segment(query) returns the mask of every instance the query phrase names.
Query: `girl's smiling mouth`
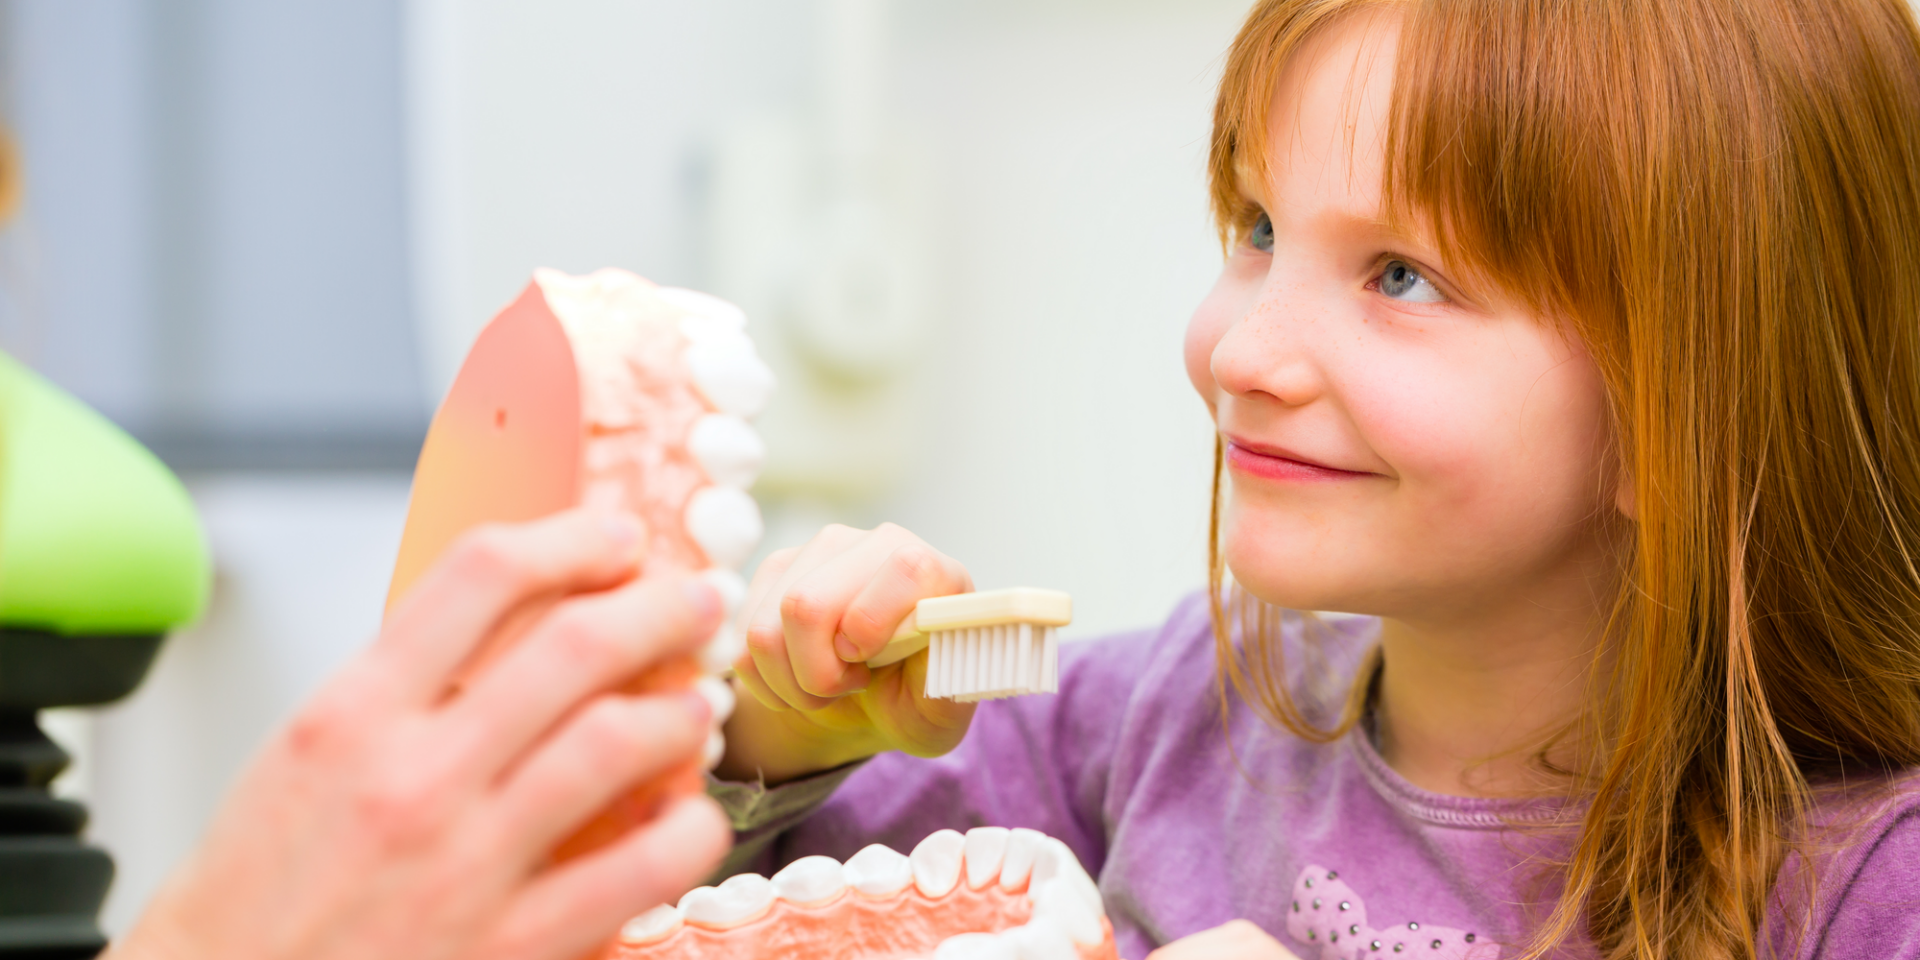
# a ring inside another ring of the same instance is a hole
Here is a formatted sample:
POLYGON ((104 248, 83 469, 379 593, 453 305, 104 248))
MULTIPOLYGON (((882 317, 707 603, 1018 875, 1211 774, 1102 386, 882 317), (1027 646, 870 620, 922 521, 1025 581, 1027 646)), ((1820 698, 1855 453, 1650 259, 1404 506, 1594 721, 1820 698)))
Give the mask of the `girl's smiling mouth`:
POLYGON ((1236 473, 1278 482, 1316 482, 1349 480, 1378 476, 1374 473, 1344 470, 1320 463, 1280 447, 1254 443, 1223 434, 1226 444, 1225 460, 1228 467, 1236 473))

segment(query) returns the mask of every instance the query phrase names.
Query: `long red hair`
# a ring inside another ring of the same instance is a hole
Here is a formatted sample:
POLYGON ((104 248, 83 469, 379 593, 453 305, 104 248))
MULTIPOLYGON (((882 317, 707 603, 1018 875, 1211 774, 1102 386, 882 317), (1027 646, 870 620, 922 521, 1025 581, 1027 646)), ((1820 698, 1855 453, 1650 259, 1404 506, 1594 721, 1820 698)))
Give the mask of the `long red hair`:
MULTIPOLYGON (((1742 958, 1785 953, 1766 933, 1768 909, 1824 784, 1877 779, 1920 764, 1920 34, 1905 0, 1262 0, 1232 47, 1217 106, 1210 167, 1215 212, 1229 241, 1253 222, 1236 177, 1263 170, 1268 102, 1284 62, 1320 25, 1357 7, 1399 12, 1402 29, 1384 187, 1391 216, 1430 224, 1451 267, 1488 280, 1575 329, 1601 369, 1636 504, 1632 548, 1583 729, 1599 747, 1599 774, 1574 786, 1587 804, 1534 945, 1539 954, 1582 934, 1607 958, 1742 958)), ((1333 726, 1315 725, 1289 694, 1271 616, 1243 617, 1241 648, 1230 642, 1230 620, 1259 606, 1222 600, 1223 562, 1215 544, 1212 575, 1224 681, 1276 723, 1321 742, 1341 735, 1361 714, 1360 689, 1333 726)))

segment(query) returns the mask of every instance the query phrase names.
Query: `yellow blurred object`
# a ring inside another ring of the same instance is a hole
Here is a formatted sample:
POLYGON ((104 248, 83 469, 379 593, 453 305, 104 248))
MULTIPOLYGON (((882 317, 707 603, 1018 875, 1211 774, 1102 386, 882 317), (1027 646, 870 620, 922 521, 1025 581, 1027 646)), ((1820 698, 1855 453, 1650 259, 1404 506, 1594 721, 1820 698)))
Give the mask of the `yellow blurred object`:
POLYGON ((10 130, 0 125, 0 224, 10 221, 19 213, 24 192, 24 180, 22 160, 17 143, 10 130))

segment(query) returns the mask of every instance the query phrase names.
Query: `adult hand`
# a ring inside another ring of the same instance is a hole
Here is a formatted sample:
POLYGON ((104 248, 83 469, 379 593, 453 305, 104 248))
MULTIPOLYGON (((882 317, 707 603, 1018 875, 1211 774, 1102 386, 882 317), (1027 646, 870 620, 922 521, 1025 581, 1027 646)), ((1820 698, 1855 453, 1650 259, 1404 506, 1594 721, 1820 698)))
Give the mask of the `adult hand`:
POLYGON ((726 727, 728 751, 716 773, 728 779, 779 782, 891 749, 929 757, 950 751, 965 736, 975 705, 924 697, 927 653, 872 670, 864 662, 877 655, 921 599, 970 591, 973 584, 965 568, 900 527, 887 523, 871 531, 829 525, 802 549, 775 552, 757 570, 743 616, 750 655, 735 665, 738 682, 750 696, 744 697, 726 727))
POLYGON ((201 846, 161 891, 132 932, 105 955, 114 960, 572 960, 604 941, 623 920, 683 891, 714 868, 731 838, 723 815, 706 797, 683 798, 606 849, 555 866, 548 851, 634 783, 688 762, 707 735, 710 708, 695 693, 627 697, 610 691, 652 662, 696 647, 720 622, 719 598, 695 580, 636 577, 642 535, 634 518, 577 511, 527 525, 487 527, 463 538, 394 611, 378 638, 275 735, 232 790, 201 846), (460 676, 477 650, 509 633, 522 637, 483 669, 460 676))
POLYGON ((1235 920, 1221 926, 1174 941, 1150 953, 1146 960, 1300 960, 1294 954, 1256 925, 1246 920, 1235 920))

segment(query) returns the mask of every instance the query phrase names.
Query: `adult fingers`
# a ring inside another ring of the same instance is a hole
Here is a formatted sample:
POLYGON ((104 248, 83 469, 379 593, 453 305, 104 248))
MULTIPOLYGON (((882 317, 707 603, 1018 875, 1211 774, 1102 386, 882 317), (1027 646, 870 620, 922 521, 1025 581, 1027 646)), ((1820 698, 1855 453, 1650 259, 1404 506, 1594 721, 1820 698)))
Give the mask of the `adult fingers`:
POLYGON ((886 646, 899 626, 922 599, 969 592, 974 588, 969 574, 963 566, 918 540, 894 548, 847 605, 838 625, 843 639, 836 637, 836 652, 845 661, 862 662, 875 656, 886 646))
POLYGON ((642 523, 631 515, 574 509, 526 524, 489 524, 462 535, 401 600, 368 653, 401 696, 427 703, 443 694, 455 669, 470 657, 493 630, 524 604, 559 594, 604 589, 632 576, 641 558, 645 538, 642 523))
POLYGON ((711 587, 692 578, 648 578, 612 591, 570 599, 555 607, 513 648, 470 681, 464 694, 451 701, 441 713, 454 749, 475 776, 490 779, 586 697, 611 688, 665 657, 691 651, 710 636, 720 620, 720 598, 711 587))
POLYGON ((706 740, 711 712, 705 700, 692 691, 681 695, 626 696, 610 695, 597 698, 576 714, 511 773, 501 789, 495 810, 503 833, 517 847, 511 854, 532 863, 630 787, 692 760, 706 740))
POLYGON ((478 955, 499 960, 573 960, 601 946, 626 919, 676 897, 708 875, 717 866, 732 839, 726 818, 709 797, 687 797, 667 807, 659 818, 605 849, 544 872, 528 885, 508 910, 478 955))

